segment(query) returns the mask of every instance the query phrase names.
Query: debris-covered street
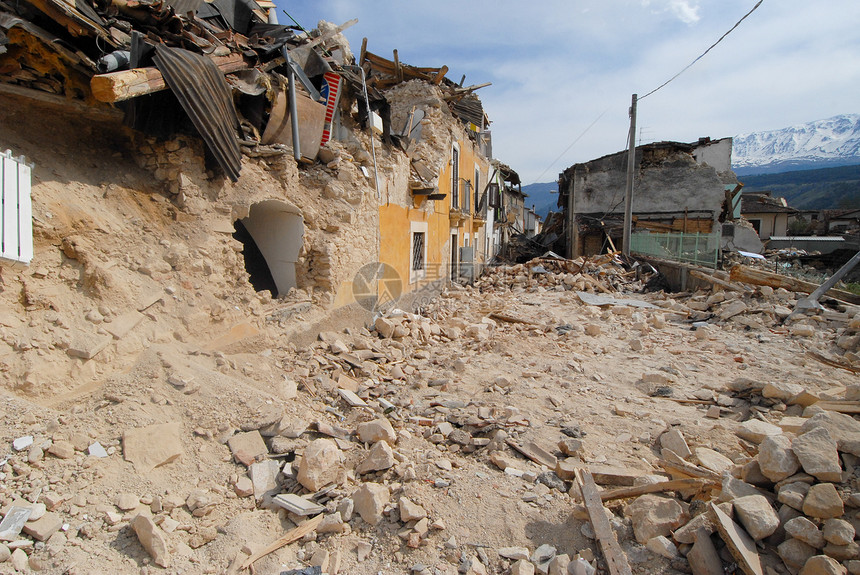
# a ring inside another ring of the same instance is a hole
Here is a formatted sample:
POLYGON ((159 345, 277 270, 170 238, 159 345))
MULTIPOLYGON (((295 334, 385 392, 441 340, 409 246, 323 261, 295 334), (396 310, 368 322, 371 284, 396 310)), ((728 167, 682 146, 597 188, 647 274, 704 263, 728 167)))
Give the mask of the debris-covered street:
MULTIPOLYGON (((732 171, 732 137, 636 144, 633 123, 630 149, 575 164, 559 175, 554 209, 543 222, 516 169, 494 155, 490 113, 476 94, 491 85, 438 62, 405 63, 397 49, 380 56, 373 37, 352 48, 343 33, 358 22, 278 25, 274 2, 245 0, 0 1, 0 157, 3 224, 0 261, 0 574, 518 575, 667 574, 806 575, 860 573, 860 421, 860 297, 843 284, 819 295, 819 284, 851 255, 854 237, 782 238, 790 246, 767 250, 763 234, 802 216, 783 199, 761 194, 744 217, 741 180, 732 171), (637 193, 624 209, 625 184, 635 180, 637 193)), ((860 221, 848 212, 791 223, 797 228, 846 229, 860 221)))
MULTIPOLYGON (((318 343, 294 350, 238 342, 227 353, 181 343, 153 345, 126 374, 116 375, 89 397, 46 409, 10 398, 2 426, 9 451, 4 468, 6 513, 15 505, 41 517, 10 538, 14 566, 29 552, 31 567, 52 572, 124 572, 161 567, 184 573, 240 572, 252 556, 257 573, 274 573, 311 564, 329 573, 530 573, 529 562, 540 572, 564 573, 564 564, 578 557, 606 569, 597 534, 576 482, 577 469, 588 469, 600 487, 609 522, 634 573, 688 573, 694 560, 708 566, 712 553, 722 553, 726 566, 739 562, 728 550, 693 543, 702 529, 717 533, 711 504, 736 519, 761 545, 762 570, 794 570, 819 549, 846 562, 857 556, 853 537, 856 507, 854 463, 860 429, 849 415, 857 406, 856 369, 836 369, 820 362, 858 337, 858 317, 835 312, 781 326, 796 294, 764 287, 745 293, 717 289, 685 294, 635 294, 643 283, 606 257, 589 263, 548 259, 499 269, 470 287, 452 287, 420 316, 395 314, 377 321, 374 331, 322 332, 318 343), (263 551, 307 516, 320 518, 315 531, 267 555, 263 551), (715 316, 706 326, 691 324, 701 313, 715 316)), ((736 532, 730 539, 754 556, 757 549, 736 532)))

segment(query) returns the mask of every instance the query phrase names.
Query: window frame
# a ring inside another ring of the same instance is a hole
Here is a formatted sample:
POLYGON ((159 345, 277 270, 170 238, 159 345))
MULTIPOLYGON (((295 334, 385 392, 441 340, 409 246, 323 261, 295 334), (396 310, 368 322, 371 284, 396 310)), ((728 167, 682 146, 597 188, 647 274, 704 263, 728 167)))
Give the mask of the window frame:
POLYGON ((427 270, 428 238, 428 231, 429 227, 427 222, 410 222, 409 275, 409 284, 414 283, 427 277, 427 270), (416 234, 423 234, 423 254, 422 252, 423 267, 419 269, 414 269, 415 265, 415 248, 416 234))

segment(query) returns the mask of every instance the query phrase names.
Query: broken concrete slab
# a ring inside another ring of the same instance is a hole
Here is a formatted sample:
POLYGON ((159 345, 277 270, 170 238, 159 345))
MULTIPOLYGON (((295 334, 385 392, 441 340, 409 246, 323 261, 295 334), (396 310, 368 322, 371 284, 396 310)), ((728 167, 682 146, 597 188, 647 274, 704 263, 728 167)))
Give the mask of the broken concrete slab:
POLYGON ((259 458, 264 456, 269 452, 258 430, 251 431, 237 434, 229 438, 227 443, 236 461, 245 465, 249 466, 259 458))
POLYGON ((759 556, 754 542, 750 536, 726 514, 713 503, 710 503, 710 510, 714 515, 720 536, 724 541, 732 556, 746 575, 764 575, 759 556))
POLYGON ((272 501, 279 506, 297 515, 304 516, 315 515, 324 511, 324 507, 311 501, 307 498, 292 494, 286 493, 276 495, 272 501))
POLYGON ((182 427, 180 423, 172 422, 125 430, 123 434, 123 454, 125 459, 133 463, 138 471, 147 472, 157 467, 168 464, 183 455, 184 451, 182 439, 182 427))

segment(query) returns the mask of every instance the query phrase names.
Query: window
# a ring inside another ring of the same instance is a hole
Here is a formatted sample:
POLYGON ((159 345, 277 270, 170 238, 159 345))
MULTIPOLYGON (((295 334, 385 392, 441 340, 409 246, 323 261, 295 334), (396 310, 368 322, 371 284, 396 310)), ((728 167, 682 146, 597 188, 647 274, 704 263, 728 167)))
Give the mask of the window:
POLYGON ((425 245, 425 232, 414 232, 412 240, 412 264, 411 271, 422 271, 425 267, 424 255, 425 245))
POLYGON ((477 211, 479 204, 480 200, 479 195, 481 194, 480 179, 480 169, 476 164, 474 171, 474 182, 473 180, 474 188, 474 202, 475 210, 477 211))
POLYGON ((410 222, 411 236, 411 250, 409 256, 409 283, 414 283, 422 279, 426 278, 427 264, 427 250, 428 228, 427 222, 410 222))
POLYGON ((451 184, 451 207, 455 209, 459 209, 459 155, 460 155, 458 146, 454 145, 452 149, 452 153, 451 184))
POLYGON ((462 201, 462 210, 468 214, 470 210, 471 187, 471 183, 466 179, 462 180, 463 190, 461 195, 462 201))

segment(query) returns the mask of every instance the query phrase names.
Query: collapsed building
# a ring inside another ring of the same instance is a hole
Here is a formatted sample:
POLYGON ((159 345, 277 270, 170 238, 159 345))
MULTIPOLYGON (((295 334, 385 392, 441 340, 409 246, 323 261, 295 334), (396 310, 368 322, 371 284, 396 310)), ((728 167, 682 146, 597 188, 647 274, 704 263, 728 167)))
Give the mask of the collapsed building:
MULTIPOLYGON (((660 233, 709 234, 720 231, 720 223, 726 219, 727 199, 739 190, 737 178, 731 170, 731 137, 715 140, 704 138, 695 143, 659 142, 636 147, 634 191, 632 202, 632 232, 660 233)), ((624 151, 572 166, 560 174, 558 206, 562 208, 567 231, 567 249, 570 257, 600 253, 606 245, 620 249, 622 241, 628 152, 624 151)))
MULTIPOLYGON (((52 0, 0 5, 0 92, 4 100, 6 130, 28 125, 26 107, 37 102, 87 134, 86 141, 110 141, 114 153, 134 161, 150 178, 147 191, 164 195, 176 221, 195 219, 214 233, 210 246, 172 245, 193 260, 197 249, 226 255, 212 266, 230 285, 249 286, 288 303, 307 301, 331 309, 356 303, 371 308, 408 292, 435 293, 448 281, 471 281, 499 247, 499 234, 493 231, 498 196, 489 185, 503 177, 492 165, 491 123, 474 91, 486 85, 464 86, 446 78, 447 67, 419 68, 369 53, 366 40, 357 59, 341 33, 355 21, 336 27, 324 22, 314 31, 269 23, 270 2, 229 2, 66 3, 52 0), (361 268, 376 261, 387 265, 369 273, 361 268)), ((58 161, 47 149, 12 149, 34 162, 35 252, 46 249, 47 234, 37 220, 43 210, 39 172, 58 161)), ((92 230, 79 230, 81 238, 58 230, 55 241, 85 246, 92 230)))

